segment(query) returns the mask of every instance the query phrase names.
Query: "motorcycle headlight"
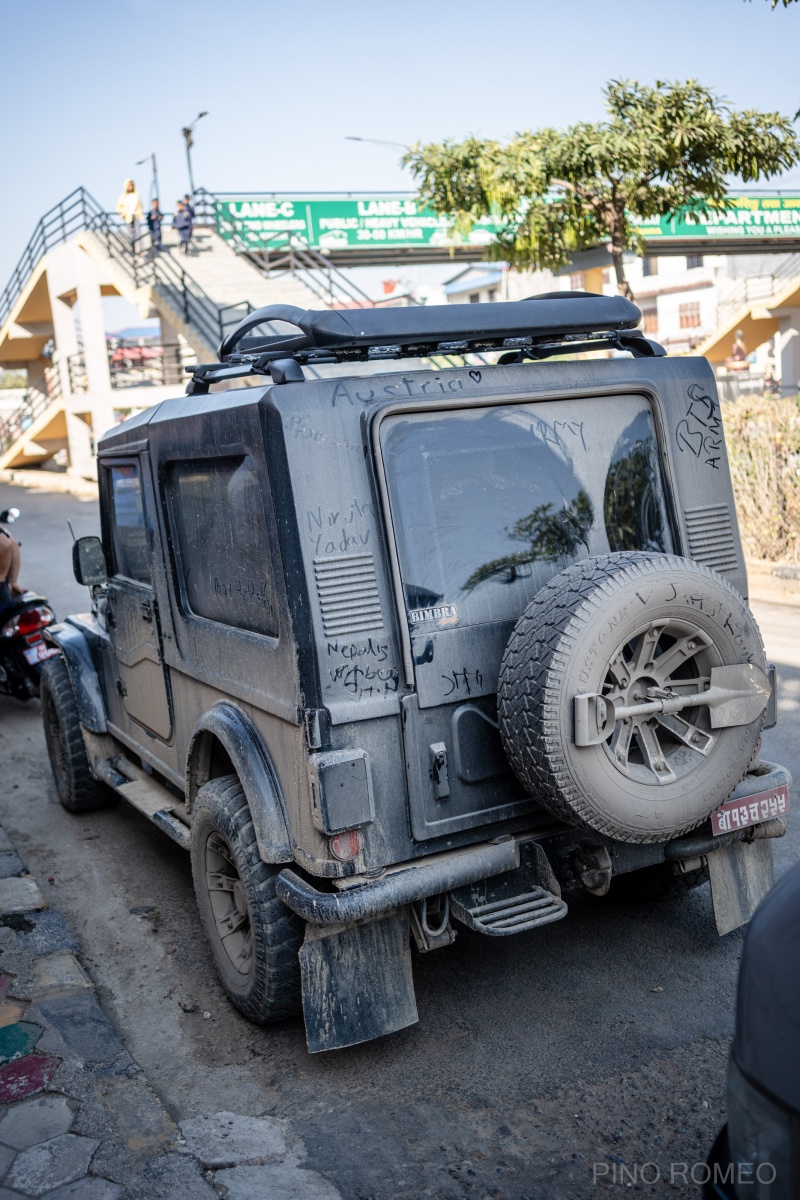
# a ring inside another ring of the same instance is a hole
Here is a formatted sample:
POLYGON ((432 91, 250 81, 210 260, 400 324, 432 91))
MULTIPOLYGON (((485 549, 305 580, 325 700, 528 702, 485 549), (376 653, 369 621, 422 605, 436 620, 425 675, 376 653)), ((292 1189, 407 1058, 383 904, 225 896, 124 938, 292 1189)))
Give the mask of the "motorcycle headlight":
POLYGON ((732 1181, 737 1197, 753 1200, 791 1200, 797 1193, 793 1186, 794 1177, 800 1166, 800 1117, 775 1103, 744 1076, 731 1055, 729 1062, 727 1088, 728 1132, 730 1154, 734 1171, 732 1181), (794 1151, 798 1161, 793 1162, 792 1141, 799 1148, 794 1151))

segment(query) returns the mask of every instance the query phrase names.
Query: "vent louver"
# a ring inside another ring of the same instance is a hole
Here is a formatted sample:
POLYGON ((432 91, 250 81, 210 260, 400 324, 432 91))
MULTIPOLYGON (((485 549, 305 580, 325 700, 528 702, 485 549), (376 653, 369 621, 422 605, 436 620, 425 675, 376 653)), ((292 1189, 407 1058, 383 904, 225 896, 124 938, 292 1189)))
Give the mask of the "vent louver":
POLYGON ((688 541, 689 557, 717 572, 736 571, 739 565, 739 561, 730 510, 726 503, 699 508, 692 508, 684 510, 688 541))
POLYGON ((314 563, 315 577, 318 591, 325 635, 330 637, 346 634, 356 634, 369 630, 383 628, 383 622, 373 556, 368 553, 315 558, 314 563))

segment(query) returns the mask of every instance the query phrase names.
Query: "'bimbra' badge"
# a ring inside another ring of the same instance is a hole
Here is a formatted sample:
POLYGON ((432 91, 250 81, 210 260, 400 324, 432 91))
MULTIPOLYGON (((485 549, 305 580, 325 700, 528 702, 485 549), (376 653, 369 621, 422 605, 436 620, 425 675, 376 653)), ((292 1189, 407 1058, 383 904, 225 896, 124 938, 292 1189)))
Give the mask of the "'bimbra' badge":
POLYGON ((458 611, 455 605, 448 604, 430 607, 413 609, 408 611, 408 619, 411 626, 423 624, 434 624, 440 627, 445 628, 456 624, 459 619, 458 611))

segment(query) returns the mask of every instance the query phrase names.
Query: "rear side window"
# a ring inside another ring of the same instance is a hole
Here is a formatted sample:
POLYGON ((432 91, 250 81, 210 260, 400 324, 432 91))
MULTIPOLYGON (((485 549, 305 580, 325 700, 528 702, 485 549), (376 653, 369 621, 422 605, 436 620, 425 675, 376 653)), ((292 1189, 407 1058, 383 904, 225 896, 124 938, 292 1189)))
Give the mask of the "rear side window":
POLYGON ((277 636, 277 618, 261 482, 253 459, 248 457, 194 460, 170 464, 166 484, 183 605, 190 613, 226 625, 269 636, 277 636))
POLYGON ((139 463, 131 463, 108 468, 111 497, 111 529, 115 566, 117 574, 148 585, 151 581, 139 463))

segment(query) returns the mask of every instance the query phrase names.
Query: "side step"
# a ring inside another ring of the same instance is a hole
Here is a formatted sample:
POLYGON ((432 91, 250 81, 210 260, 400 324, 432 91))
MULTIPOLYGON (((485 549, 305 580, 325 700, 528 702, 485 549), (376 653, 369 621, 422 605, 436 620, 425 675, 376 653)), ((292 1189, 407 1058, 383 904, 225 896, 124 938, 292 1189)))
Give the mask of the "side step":
POLYGON ((187 851, 190 847, 190 832, 188 827, 174 812, 184 808, 180 801, 166 788, 121 755, 94 762, 93 771, 96 777, 107 784, 187 851))
POLYGON ((541 887, 537 886, 527 893, 473 906, 468 908, 451 896, 451 911, 454 917, 475 931, 491 936, 503 936, 518 933, 554 922, 567 915, 567 905, 561 898, 541 887))

